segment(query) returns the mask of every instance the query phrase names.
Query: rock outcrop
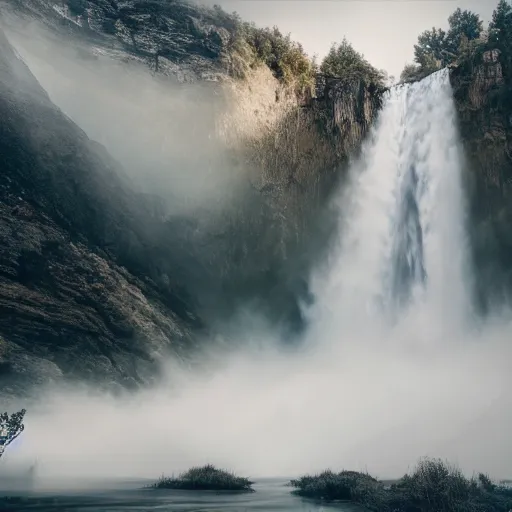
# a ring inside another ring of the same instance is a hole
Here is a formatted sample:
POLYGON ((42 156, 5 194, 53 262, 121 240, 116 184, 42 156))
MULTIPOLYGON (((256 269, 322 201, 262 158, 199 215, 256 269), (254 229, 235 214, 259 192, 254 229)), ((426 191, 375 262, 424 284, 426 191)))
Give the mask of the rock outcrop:
POLYGON ((300 302, 310 300, 307 279, 311 265, 321 254, 337 221, 326 207, 351 153, 355 153, 379 109, 381 93, 361 82, 351 84, 327 78, 316 98, 302 102, 263 65, 252 69, 245 80, 236 80, 226 72, 230 65, 225 26, 207 10, 178 0, 149 2, 98 0, 79 1, 11 0, 7 14, 42 23, 58 34, 65 33, 80 42, 88 57, 97 53, 119 61, 133 60, 144 64, 150 72, 171 76, 181 82, 204 80, 233 107, 217 119, 217 135, 240 182, 230 200, 214 211, 203 205, 189 215, 169 215, 169 197, 135 193, 122 167, 57 108, 2 36, 0 60, 0 151, 5 176, 0 187, 0 386, 13 393, 55 378, 79 377, 108 385, 137 386, 152 379, 164 354, 187 354, 207 325, 212 332, 239 309, 249 306, 289 333, 299 331, 303 325, 300 302))
POLYGON ((465 57, 450 73, 459 115, 461 137, 463 141, 466 158, 466 181, 470 203, 470 229, 479 298, 484 309, 494 300, 500 301, 512 291, 512 237, 510 230, 512 211, 510 200, 512 188, 512 71, 507 54, 490 45, 465 57))
POLYGON ((215 9, 209 9, 185 0, 153 0, 149 1, 129 0, 120 2, 116 0, 2 0, 6 7, 29 20, 37 19, 52 29, 65 30, 73 35, 98 45, 102 52, 117 58, 138 60, 144 62, 155 71, 176 76, 184 82, 200 79, 215 79, 219 73, 225 73, 229 62, 227 52, 230 24, 228 19, 224 20, 215 9))
POLYGON ((328 208, 329 201, 344 176, 349 157, 356 154, 380 107, 383 92, 363 82, 349 83, 334 79, 326 80, 317 97, 304 104, 288 89, 277 81, 266 68, 258 68, 250 73, 246 81, 231 81, 224 84, 224 93, 231 108, 218 120, 222 142, 229 149, 237 174, 247 176, 247 185, 232 202, 222 229, 223 238, 231 242, 226 252, 220 251, 218 243, 211 246, 210 255, 216 255, 219 266, 228 277, 221 288, 240 303, 250 302, 275 322, 284 323, 293 330, 302 327, 302 317, 299 303, 311 300, 307 285, 310 268, 322 257, 338 220, 334 211, 328 208))

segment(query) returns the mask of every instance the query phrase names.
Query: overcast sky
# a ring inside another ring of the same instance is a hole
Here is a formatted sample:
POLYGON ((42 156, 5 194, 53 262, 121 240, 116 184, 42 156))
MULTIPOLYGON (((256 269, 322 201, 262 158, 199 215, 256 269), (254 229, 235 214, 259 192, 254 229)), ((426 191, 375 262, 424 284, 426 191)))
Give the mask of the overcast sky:
POLYGON ((217 3, 229 11, 236 11, 246 20, 253 21, 260 26, 271 26, 276 25, 285 33, 290 32, 295 39, 301 42, 308 53, 323 57, 333 42, 340 42, 345 35, 362 54, 376 67, 385 69, 391 74, 398 76, 406 62, 412 62, 413 54, 413 46, 420 32, 433 26, 446 28, 448 16, 458 7, 478 12, 487 23, 490 18, 498 0, 318 0, 203 0, 203 3, 217 3))

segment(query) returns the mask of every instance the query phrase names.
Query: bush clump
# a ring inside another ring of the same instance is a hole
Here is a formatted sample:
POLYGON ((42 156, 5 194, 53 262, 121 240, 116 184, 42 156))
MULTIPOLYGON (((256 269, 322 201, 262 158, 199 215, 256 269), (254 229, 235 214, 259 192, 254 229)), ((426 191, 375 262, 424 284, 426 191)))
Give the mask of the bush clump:
POLYGON ((381 512, 507 512, 512 509, 512 489, 494 484, 486 475, 480 474, 475 478, 468 479, 457 469, 450 466, 439 460, 424 459, 420 462, 412 474, 408 474, 387 488, 383 483, 364 473, 345 471, 337 473, 326 471, 315 476, 306 476, 289 483, 297 489, 293 492, 304 497, 329 501, 346 500, 362 505, 370 511, 381 512))
POLYGON ((207 465, 202 467, 194 467, 181 474, 176 478, 163 476, 155 483, 151 487, 157 489, 201 490, 226 491, 238 491, 253 492, 252 486, 253 482, 246 478, 237 476, 235 474, 217 468, 212 465, 207 465))
POLYGON ((369 487, 373 490, 377 490, 380 485, 379 481, 367 474, 351 471, 343 471, 336 473, 328 470, 313 476, 308 475, 289 482, 291 486, 297 488, 293 493, 300 496, 329 501, 358 501, 357 498, 363 494, 363 490, 369 487))
POLYGON ((500 63, 505 77, 512 63, 512 6, 508 0, 499 0, 486 29, 478 13, 458 8, 449 16, 447 30, 434 27, 421 33, 414 47, 414 58, 415 64, 407 64, 402 73, 401 82, 417 81, 442 68, 448 66, 457 67, 463 65, 468 65, 472 67, 475 61, 482 62, 482 54, 491 50, 497 50, 501 51, 500 63))
POLYGON ((345 37, 340 44, 333 44, 320 66, 320 71, 326 76, 332 77, 347 81, 363 81, 369 84, 373 84, 379 87, 384 87, 385 83, 385 73, 381 70, 377 69, 367 61, 361 53, 357 52, 350 42, 345 37))
POLYGON ((322 74, 349 82, 363 80, 369 84, 383 86, 385 77, 382 72, 375 68, 345 39, 339 44, 333 44, 327 56, 318 64, 315 57, 310 58, 301 44, 291 39, 291 34, 284 34, 276 27, 259 28, 253 23, 243 21, 237 13, 228 14, 217 4, 212 10, 216 24, 225 28, 230 35, 229 50, 231 64, 230 73, 239 78, 243 78, 247 70, 259 64, 264 64, 271 70, 274 76, 286 85, 293 86, 298 97, 307 97, 312 95, 315 89, 317 74, 322 74))

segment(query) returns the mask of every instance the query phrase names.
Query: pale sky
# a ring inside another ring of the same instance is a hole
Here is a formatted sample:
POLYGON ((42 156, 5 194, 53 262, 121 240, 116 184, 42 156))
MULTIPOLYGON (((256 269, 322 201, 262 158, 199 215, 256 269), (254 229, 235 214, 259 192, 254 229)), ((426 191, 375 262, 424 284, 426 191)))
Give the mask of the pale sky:
POLYGON ((203 0, 203 3, 220 4, 227 12, 236 11, 246 20, 253 21, 259 26, 271 26, 276 25, 285 33, 291 32, 293 38, 302 43, 305 49, 310 55, 317 54, 321 58, 326 54, 332 43, 341 41, 344 36, 376 67, 386 69, 389 73, 398 77, 406 62, 412 62, 414 45, 420 32, 434 26, 443 28, 447 27, 447 17, 458 7, 474 11, 480 14, 486 24, 499 0, 314 0, 203 0))

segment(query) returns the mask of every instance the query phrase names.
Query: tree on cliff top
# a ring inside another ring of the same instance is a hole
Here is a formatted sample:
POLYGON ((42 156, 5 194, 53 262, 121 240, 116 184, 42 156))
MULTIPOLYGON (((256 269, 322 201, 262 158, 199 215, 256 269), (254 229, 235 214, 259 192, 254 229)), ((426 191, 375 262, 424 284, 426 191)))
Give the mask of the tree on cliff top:
POLYGON ((321 63, 320 70, 324 75, 342 79, 352 80, 355 79, 363 80, 367 82, 383 86, 385 78, 384 74, 371 65, 364 57, 363 55, 356 51, 345 37, 339 45, 335 44, 332 45, 327 55, 321 63))
POLYGON ((452 13, 448 19, 449 25, 449 30, 446 37, 447 48, 452 54, 457 54, 463 38, 467 38, 468 42, 479 38, 483 30, 483 23, 479 15, 468 10, 462 10, 459 8, 452 13))
POLYGON ((489 25, 489 32, 490 40, 494 43, 505 43, 512 40, 512 7, 507 0, 500 0, 492 15, 492 19, 489 25))
POLYGON ((0 413, 0 459, 6 448, 23 432, 24 428, 23 419, 27 410, 23 409, 20 411, 12 414, 10 417, 8 413, 0 413))
POLYGON ((414 47, 414 51, 415 61, 423 68, 430 67, 434 61, 439 62, 441 66, 445 63, 447 46, 446 39, 446 33, 444 30, 433 27, 432 30, 426 30, 418 36, 418 43, 414 47))
POLYGON ((301 44, 292 40, 290 34, 284 35, 277 27, 269 28, 257 28, 254 23, 244 22, 237 13, 228 14, 218 6, 214 6, 215 14, 219 19, 222 25, 228 29, 231 35, 229 46, 230 60, 232 65, 231 73, 238 78, 244 78, 248 69, 259 63, 266 65, 272 72, 275 77, 287 85, 294 85, 297 95, 303 95, 314 89, 315 81, 315 75, 317 70, 315 61, 308 56, 301 44))
POLYGON ((400 83, 414 82, 420 78, 421 70, 420 66, 413 64, 406 64, 400 75, 400 83))
POLYGON ((296 81, 302 85, 312 87, 314 84, 314 62, 308 57, 301 44, 293 41, 290 34, 283 35, 277 27, 260 29, 251 26, 246 37, 256 54, 259 60, 262 60, 272 71, 277 78, 283 80, 284 83, 290 84, 296 81))
MULTIPOLYGON (((478 14, 458 8, 452 13, 448 19, 449 28, 448 32, 434 27, 430 30, 425 31, 419 35, 417 44, 414 47, 414 60, 420 67, 417 76, 421 78, 455 61, 468 43, 479 39, 483 31, 483 24, 478 14)), ((410 68, 406 74, 409 74, 410 68)))

